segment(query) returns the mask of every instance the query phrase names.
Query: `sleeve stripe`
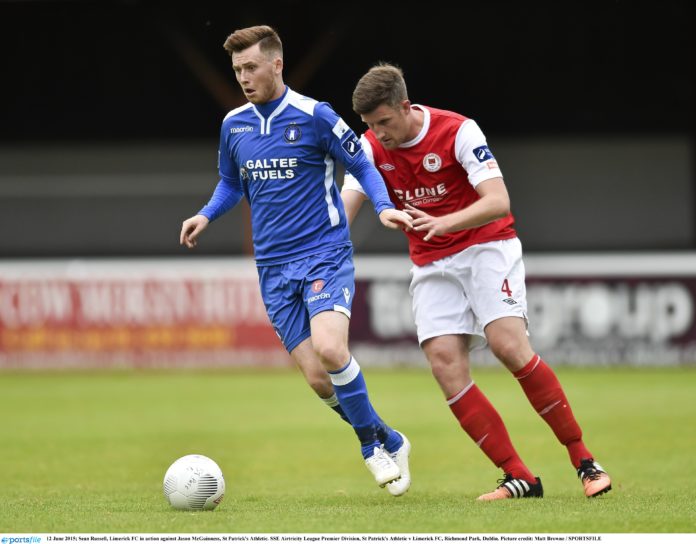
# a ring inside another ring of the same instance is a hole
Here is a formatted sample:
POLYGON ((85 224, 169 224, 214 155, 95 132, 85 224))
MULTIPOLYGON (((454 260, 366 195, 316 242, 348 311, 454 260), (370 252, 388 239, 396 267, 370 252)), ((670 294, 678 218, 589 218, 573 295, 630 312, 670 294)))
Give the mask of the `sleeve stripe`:
POLYGON ((325 157, 324 161, 326 165, 324 181, 325 191, 325 199, 327 206, 331 226, 337 226, 340 221, 339 213, 331 197, 331 190, 334 184, 335 163, 331 156, 327 154, 325 157))

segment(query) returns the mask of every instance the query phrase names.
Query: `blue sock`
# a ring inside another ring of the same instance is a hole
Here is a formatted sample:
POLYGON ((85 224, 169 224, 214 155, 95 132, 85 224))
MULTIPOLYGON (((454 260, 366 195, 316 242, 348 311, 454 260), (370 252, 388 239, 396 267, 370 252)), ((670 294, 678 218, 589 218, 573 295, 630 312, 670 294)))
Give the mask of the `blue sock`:
MULTIPOLYGON (((403 440, 400 434, 388 426, 376 413, 373 408, 373 416, 376 422, 376 432, 378 441, 384 445, 386 450, 390 453, 396 452, 403 444, 403 440)), ((339 415, 341 419, 350 424, 350 421, 341 406, 335 393, 330 398, 322 398, 322 401, 339 415)))
POLYGON ((374 448, 381 445, 377 435, 376 415, 370 403, 364 378, 355 359, 352 356, 347 365, 338 371, 329 372, 336 395, 343 410, 349 419, 361 443, 361 448, 364 459, 372 456, 374 448))
POLYGON ((390 453, 396 452, 403 444, 403 440, 400 434, 388 426, 376 413, 373 408, 373 417, 375 418, 377 431, 377 436, 380 442, 384 444, 385 449, 390 453))

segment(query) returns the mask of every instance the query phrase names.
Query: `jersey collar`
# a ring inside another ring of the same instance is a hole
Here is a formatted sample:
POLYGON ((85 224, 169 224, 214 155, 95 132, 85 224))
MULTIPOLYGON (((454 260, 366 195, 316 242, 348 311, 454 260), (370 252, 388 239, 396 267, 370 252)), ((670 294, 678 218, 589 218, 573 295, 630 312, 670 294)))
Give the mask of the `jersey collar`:
POLYGON ((420 130, 416 137, 408 141, 403 143, 398 146, 400 148, 409 148, 414 146, 421 142, 425 137, 429 129, 430 121, 430 112, 427 108, 417 104, 411 106, 418 109, 424 113, 423 121, 423 125, 420 130))
POLYGON ((287 85, 284 93, 280 98, 264 104, 258 105, 253 105, 252 108, 259 119, 261 124, 261 134, 270 134, 271 121, 281 113, 286 107, 293 92, 287 85))

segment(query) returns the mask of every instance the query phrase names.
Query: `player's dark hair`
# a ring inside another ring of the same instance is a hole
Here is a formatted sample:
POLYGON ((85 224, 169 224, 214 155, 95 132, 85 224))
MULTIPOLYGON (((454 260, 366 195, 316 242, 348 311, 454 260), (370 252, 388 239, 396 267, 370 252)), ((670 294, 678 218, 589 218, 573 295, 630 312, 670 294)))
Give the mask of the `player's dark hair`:
POLYGON ((353 110, 359 115, 370 113, 383 104, 396 108, 404 100, 408 99, 407 89, 402 70, 397 66, 386 63, 380 63, 373 67, 360 79, 355 88, 352 97, 353 110))
POLYGON ((225 41, 223 46, 230 56, 234 53, 240 52, 258 43, 261 52, 268 56, 274 53, 278 55, 282 58, 283 54, 282 43, 279 36, 275 30, 269 26, 263 25, 259 25, 237 30, 230 35, 225 41))

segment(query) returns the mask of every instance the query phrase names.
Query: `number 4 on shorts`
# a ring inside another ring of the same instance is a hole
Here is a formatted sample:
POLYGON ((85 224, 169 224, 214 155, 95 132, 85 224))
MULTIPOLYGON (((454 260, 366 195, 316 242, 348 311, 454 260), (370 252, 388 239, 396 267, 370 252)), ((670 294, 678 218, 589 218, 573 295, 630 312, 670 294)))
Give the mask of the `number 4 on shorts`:
POLYGON ((508 279, 504 279, 501 290, 503 292, 509 297, 513 296, 512 295, 512 292, 509 286, 508 279))

